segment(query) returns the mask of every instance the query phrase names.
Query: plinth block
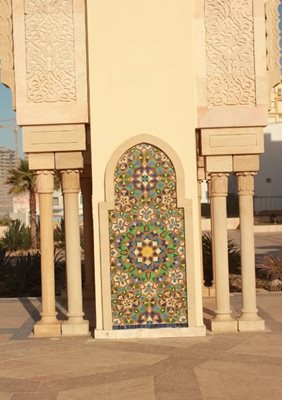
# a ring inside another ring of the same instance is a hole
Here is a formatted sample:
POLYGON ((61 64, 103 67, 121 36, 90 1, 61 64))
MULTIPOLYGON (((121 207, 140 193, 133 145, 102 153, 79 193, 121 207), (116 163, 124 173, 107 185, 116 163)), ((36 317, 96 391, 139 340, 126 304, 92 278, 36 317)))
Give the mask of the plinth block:
POLYGON ((61 327, 62 325, 59 321, 55 323, 43 323, 39 322, 35 324, 33 329, 34 335, 34 336, 39 337, 56 337, 61 336, 61 327))
POLYGON ((238 323, 238 330, 241 332, 260 331, 264 331, 265 329, 265 322, 263 319, 247 320, 240 320, 239 318, 238 323))
POLYGON ((87 336, 90 334, 89 329, 89 321, 85 320, 84 320, 81 322, 76 323, 65 321, 67 322, 63 322, 62 327, 62 335, 65 336, 87 336))
POLYGON ((237 320, 233 319, 227 320, 222 320, 222 321, 214 319, 216 320, 210 320, 210 328, 212 332, 217 333, 234 332, 238 331, 238 324, 237 320))

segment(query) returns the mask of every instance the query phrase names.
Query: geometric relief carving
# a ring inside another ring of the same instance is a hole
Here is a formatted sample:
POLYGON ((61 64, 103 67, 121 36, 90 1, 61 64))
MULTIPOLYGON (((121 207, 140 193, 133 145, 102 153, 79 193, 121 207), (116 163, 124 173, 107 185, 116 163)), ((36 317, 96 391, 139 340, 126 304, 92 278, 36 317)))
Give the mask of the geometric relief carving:
POLYGON ((238 105, 252 105, 256 103, 255 77, 254 44, 254 27, 253 4, 253 0, 205 0, 205 18, 206 40, 207 83, 208 87, 208 105, 213 106, 238 105))
POLYGON ((76 101, 76 87, 75 66, 74 43, 74 29, 73 0, 25 0, 25 37, 26 55, 27 87, 27 96, 28 102, 35 103, 46 103, 51 102, 70 103, 76 101))
POLYGON ((13 40, 12 27, 12 7, 11 0, 0 0, 0 81, 8 86, 13 90, 14 70, 13 40), (8 75, 12 76, 9 80, 8 75))
POLYGON ((115 201, 114 210, 109 210, 110 257, 113 329, 179 327, 187 327, 187 291, 184 224, 184 209, 177 207, 176 174, 173 164, 166 154, 152 144, 142 143, 131 148, 124 153, 116 165, 114 177, 115 201))
POLYGON ((279 0, 268 0, 265 5, 266 19, 266 35, 267 57, 267 68, 269 71, 273 71, 277 70, 280 71, 280 58, 279 35, 279 13, 278 8, 279 4, 279 0))
POLYGON ((12 9, 11 0, 0 0, 0 70, 6 70, 4 71, 12 70, 14 62, 13 61, 13 49, 12 26, 12 9))

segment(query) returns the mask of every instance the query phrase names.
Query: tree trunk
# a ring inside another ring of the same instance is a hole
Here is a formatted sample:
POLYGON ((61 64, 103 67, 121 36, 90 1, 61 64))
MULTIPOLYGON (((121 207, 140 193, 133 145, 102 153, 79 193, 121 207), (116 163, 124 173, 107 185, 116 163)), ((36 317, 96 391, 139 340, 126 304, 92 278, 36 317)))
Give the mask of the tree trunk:
POLYGON ((36 216, 36 199, 35 192, 33 191, 31 191, 29 195, 30 215, 30 221, 31 241, 31 249, 37 249, 38 240, 37 235, 36 216))

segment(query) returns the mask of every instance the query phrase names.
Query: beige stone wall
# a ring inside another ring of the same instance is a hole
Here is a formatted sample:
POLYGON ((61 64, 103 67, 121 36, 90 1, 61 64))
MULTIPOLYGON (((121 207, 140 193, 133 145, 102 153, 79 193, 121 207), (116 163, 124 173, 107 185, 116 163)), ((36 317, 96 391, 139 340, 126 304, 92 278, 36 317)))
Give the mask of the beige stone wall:
MULTIPOLYGON (((103 179, 108 162, 119 146, 129 139, 142 134, 152 135, 168 144, 177 154, 183 166, 185 178, 183 184, 186 198, 191 199, 192 207, 191 227, 196 233, 199 227, 197 185, 195 129, 196 124, 195 64, 194 60, 193 17, 193 3, 185 0, 179 0, 176 5, 169 0, 147 0, 140 2, 129 0, 118 2, 111 0, 102 2, 98 0, 88 0, 87 5, 89 48, 89 64, 90 112, 92 124, 92 167, 94 194, 93 207, 94 219, 96 288, 97 302, 97 329, 103 329, 101 295, 101 277, 100 250, 107 251, 107 244, 100 243, 98 204, 105 201, 105 183, 103 179)), ((192 307, 199 312, 192 325, 202 325, 201 316, 201 293, 197 283, 190 292, 192 307)), ((199 283, 201 267, 199 260, 196 256, 193 267, 199 283)), ((200 254, 200 244, 196 234, 191 253, 200 254)))

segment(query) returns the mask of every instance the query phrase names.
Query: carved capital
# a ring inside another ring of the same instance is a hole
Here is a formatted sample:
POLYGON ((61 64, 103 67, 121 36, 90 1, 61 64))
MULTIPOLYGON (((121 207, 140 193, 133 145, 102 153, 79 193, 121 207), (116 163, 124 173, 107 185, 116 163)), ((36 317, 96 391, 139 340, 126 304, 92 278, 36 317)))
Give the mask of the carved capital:
POLYGON ((79 193, 80 189, 80 170, 61 170, 62 182, 62 188, 63 194, 72 193, 79 193))
POLYGON ((228 192, 228 178, 229 174, 225 173, 218 173, 216 174, 210 174, 211 178, 209 186, 209 193, 210 197, 226 197, 228 192))
POLYGON ((45 194, 49 193, 49 194, 53 193, 54 189, 54 171, 46 170, 41 170, 43 171, 38 171, 36 172, 37 178, 37 190, 39 194, 45 194))
POLYGON ((241 172, 243 173, 238 173, 236 174, 237 178, 238 194, 241 195, 253 195, 254 193, 254 176, 257 174, 254 172, 241 172))

